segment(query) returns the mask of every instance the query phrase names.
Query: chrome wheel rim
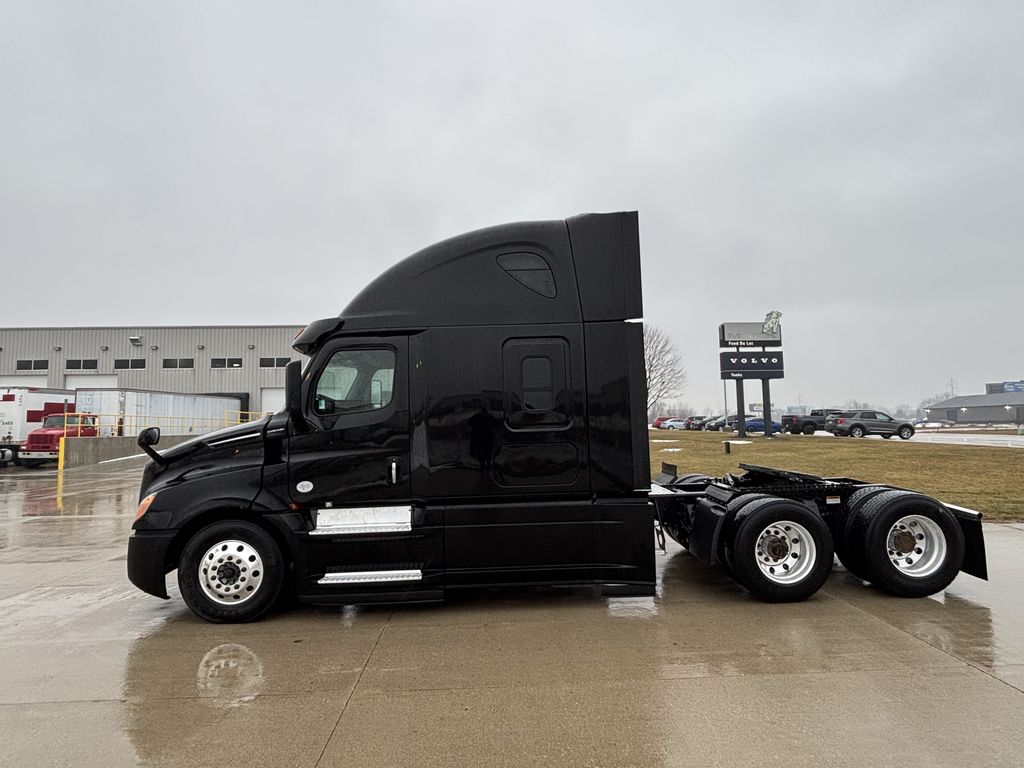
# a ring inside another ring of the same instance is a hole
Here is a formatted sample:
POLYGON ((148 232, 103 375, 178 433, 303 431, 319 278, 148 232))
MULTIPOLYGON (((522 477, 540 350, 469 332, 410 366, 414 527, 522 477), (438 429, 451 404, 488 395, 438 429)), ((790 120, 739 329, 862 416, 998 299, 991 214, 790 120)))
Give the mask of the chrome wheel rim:
POLYGON ((792 521, 781 520, 765 528, 759 535, 756 543, 755 554, 758 566, 763 575, 771 581, 780 584, 791 584, 799 582, 811 572, 816 560, 816 548, 813 537, 805 527, 792 521))
POLYGON ((897 520, 891 528, 887 536, 886 543, 889 558, 893 565, 902 573, 915 578, 922 578, 932 575, 941 568, 947 557, 947 545, 944 533, 936 522, 927 517, 919 515, 908 515, 897 520))
POLYGON ((208 549, 200 562, 198 569, 198 578, 207 597, 221 605, 237 605, 245 602, 257 594, 264 578, 264 567, 259 552, 247 542, 236 540, 225 540, 217 543, 208 549))

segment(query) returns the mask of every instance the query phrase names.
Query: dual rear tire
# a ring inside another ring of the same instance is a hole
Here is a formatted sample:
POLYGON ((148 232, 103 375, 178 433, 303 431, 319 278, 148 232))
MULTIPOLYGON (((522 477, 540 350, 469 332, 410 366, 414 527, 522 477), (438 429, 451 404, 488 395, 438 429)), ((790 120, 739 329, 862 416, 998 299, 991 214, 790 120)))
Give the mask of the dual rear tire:
POLYGON ((819 514, 799 502, 772 496, 749 499, 737 514, 732 540, 724 546, 723 562, 730 574, 743 586, 760 599, 770 602, 795 602, 807 599, 823 586, 831 571, 834 552, 831 533, 819 514))
POLYGON ((851 573, 897 596, 922 597, 942 591, 955 579, 962 566, 965 548, 964 535, 956 518, 940 502, 918 493, 881 487, 870 487, 854 492, 849 501, 850 512, 846 525, 841 560, 851 573))
POLYGON ((757 597, 768 602, 793 602, 807 599, 822 587, 831 572, 834 554, 856 576, 900 597, 924 597, 944 590, 957 576, 963 563, 965 547, 963 531, 953 514, 937 501, 918 493, 881 486, 868 486, 855 492, 848 501, 849 511, 844 530, 837 532, 838 541, 834 544, 832 533, 817 510, 800 502, 767 495, 740 496, 729 505, 735 516, 732 535, 722 548, 720 561, 733 578, 757 597))

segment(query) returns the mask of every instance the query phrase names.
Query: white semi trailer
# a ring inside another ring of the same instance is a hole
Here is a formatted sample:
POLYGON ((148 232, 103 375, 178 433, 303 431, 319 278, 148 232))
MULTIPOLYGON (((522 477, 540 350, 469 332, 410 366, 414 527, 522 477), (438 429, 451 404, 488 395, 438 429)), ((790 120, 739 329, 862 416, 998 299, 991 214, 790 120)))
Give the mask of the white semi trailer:
POLYGON ((78 389, 74 395, 78 413, 89 413, 98 416, 98 432, 100 437, 136 435, 142 427, 152 424, 160 426, 163 435, 198 435, 236 423, 241 412, 241 402, 239 397, 191 394, 125 389, 78 389))

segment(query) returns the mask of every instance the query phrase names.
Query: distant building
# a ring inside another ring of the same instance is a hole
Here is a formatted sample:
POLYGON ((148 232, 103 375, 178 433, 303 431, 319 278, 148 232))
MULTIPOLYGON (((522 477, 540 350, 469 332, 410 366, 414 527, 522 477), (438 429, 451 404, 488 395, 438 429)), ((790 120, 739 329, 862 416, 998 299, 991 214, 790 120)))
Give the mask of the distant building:
POLYGON ((956 396, 929 406, 925 410, 928 420, 946 420, 958 423, 983 424, 1024 424, 1024 390, 976 395, 956 396))
POLYGON ((1024 380, 1006 381, 986 384, 986 394, 995 394, 1007 392, 1024 392, 1024 380))
POLYGON ((302 358, 290 346, 301 325, 286 326, 74 327, 0 329, 0 387, 27 386, 67 389, 122 388, 198 394, 218 393, 242 396, 244 411, 278 411, 284 404, 284 367, 290 360, 302 358))

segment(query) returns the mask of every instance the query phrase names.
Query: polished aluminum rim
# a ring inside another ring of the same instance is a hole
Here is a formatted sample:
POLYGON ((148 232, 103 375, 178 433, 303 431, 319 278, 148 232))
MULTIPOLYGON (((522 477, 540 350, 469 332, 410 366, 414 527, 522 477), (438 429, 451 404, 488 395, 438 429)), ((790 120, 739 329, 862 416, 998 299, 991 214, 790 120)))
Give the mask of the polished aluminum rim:
POLYGON ((812 535, 804 526, 788 520, 783 520, 772 524, 763 530, 758 537, 756 545, 756 555, 758 566, 766 578, 778 584, 792 584, 798 582, 807 576, 813 568, 816 558, 816 548, 812 535))
POLYGON ((213 545, 204 555, 199 565, 198 576, 205 592, 209 598, 222 605, 234 605, 242 603, 253 597, 258 591, 264 577, 264 568, 259 552, 248 543, 236 540, 225 540, 213 545))
POLYGON ((937 523, 928 517, 917 515, 908 515, 897 520, 888 533, 886 544, 890 560, 897 569, 908 576, 919 578, 930 576, 941 568, 947 557, 947 545, 945 535, 937 523))

